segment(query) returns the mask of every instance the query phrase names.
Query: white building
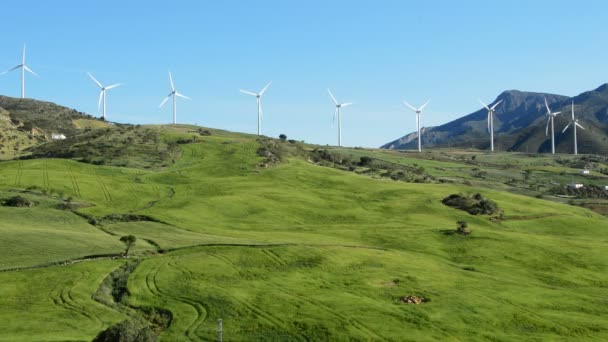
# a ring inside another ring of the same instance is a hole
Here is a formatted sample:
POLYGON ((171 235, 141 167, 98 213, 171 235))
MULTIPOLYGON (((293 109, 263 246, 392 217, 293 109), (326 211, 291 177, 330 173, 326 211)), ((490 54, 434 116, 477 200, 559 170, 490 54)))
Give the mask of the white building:
POLYGON ((567 185, 569 186, 567 187, 574 189, 579 189, 584 187, 584 185, 580 183, 572 183, 567 185))
POLYGON ((66 139, 66 136, 63 134, 54 133, 51 135, 51 139, 54 140, 62 140, 66 139))
POLYGON ((590 175, 590 170, 586 169, 581 170, 581 175, 590 175))

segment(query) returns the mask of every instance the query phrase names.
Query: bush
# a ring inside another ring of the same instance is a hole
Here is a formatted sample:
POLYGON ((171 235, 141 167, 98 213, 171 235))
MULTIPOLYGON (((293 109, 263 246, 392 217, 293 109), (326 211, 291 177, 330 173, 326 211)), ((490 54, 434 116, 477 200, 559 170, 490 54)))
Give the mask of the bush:
POLYGON ((373 160, 372 158, 367 156, 362 156, 364 157, 360 157, 360 161, 359 161, 358 165, 363 167, 371 165, 373 160))
POLYGON ((139 321, 133 320, 126 320, 111 326, 107 329, 99 333, 93 340, 93 342, 153 342, 157 341, 157 337, 149 326, 139 321))
POLYGON ((285 134, 281 134, 280 133, 279 138, 281 141, 285 141, 287 140, 287 136, 285 134))
POLYGON ((456 233, 463 235, 469 235, 471 232, 472 231, 468 229, 468 223, 465 221, 457 221, 457 226, 456 233))
POLYGON ((4 206, 15 207, 31 207, 35 205, 35 203, 31 201, 26 198, 19 196, 14 196, 10 198, 5 200, 3 204, 4 206))
POLYGON ((443 204, 457 209, 465 211, 473 215, 491 215, 499 211, 499 209, 496 203, 489 199, 483 198, 483 196, 478 193, 473 196, 458 194, 454 194, 450 195, 442 200, 443 204))

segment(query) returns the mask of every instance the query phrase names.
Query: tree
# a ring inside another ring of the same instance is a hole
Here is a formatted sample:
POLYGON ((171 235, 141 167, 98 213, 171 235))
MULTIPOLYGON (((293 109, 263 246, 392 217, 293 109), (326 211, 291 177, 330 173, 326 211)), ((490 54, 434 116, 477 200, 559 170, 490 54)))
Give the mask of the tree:
POLYGON ((279 137, 281 141, 285 141, 287 140, 287 136, 284 134, 280 134, 279 137))
POLYGON ((130 249, 134 246, 136 241, 136 237, 133 235, 128 235, 126 236, 122 236, 119 240, 125 244, 125 249, 124 256, 127 257, 130 249))

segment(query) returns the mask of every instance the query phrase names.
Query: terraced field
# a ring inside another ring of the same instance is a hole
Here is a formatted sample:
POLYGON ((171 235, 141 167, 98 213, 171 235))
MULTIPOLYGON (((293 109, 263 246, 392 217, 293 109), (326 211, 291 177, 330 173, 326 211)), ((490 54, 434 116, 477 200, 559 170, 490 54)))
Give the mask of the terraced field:
MULTIPOLYGON (((213 130, 211 136, 199 137, 195 143, 180 144, 181 156, 174 165, 163 169, 141 169, 92 165, 64 159, 41 159, 0 162, 0 195, 2 199, 18 194, 37 203, 31 208, 0 207, 0 292, 2 341, 90 340, 102 330, 122 320, 136 317, 139 309, 152 307, 171 311, 170 326, 159 334, 162 341, 208 341, 217 339, 216 321, 223 318, 225 341, 326 341, 483 340, 506 341, 533 340, 607 340, 608 336, 608 262, 605 252, 608 242, 608 218, 585 209, 504 191, 501 172, 470 187, 460 182, 408 183, 316 165, 305 158, 287 157, 278 165, 261 169, 255 137, 213 130), (126 299, 108 306, 91 299, 105 278, 124 263, 121 259, 107 260, 122 253, 121 236, 134 234, 138 240, 129 260, 141 260, 128 278, 126 299), (443 205, 440 200, 452 193, 478 193, 495 201, 504 212, 501 217, 475 216, 443 205), (469 236, 454 234, 457 221, 466 220, 473 233, 469 236), (402 302, 409 295, 428 299, 418 306, 402 302)), ((402 153, 343 149, 357 158, 366 155, 405 165, 418 164, 436 176, 475 181, 470 169, 480 166, 438 155, 426 158, 402 153)), ((557 174, 571 170, 545 158, 543 162, 519 156, 520 167, 557 174)), ((196 128, 191 126, 157 127, 167 141, 190 138, 196 128)), ((477 162, 500 164, 496 157, 478 154, 477 162)), ((515 164, 506 153, 504 163, 515 164)))

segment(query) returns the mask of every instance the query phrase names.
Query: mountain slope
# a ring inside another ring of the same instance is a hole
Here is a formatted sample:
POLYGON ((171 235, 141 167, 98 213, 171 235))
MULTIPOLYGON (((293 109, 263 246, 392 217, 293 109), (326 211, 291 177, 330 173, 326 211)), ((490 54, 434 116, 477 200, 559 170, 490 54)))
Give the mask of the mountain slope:
MULTIPOLYGON (((497 150, 528 152, 546 152, 550 150, 550 137, 545 135, 546 121, 544 99, 548 101, 553 111, 562 111, 562 115, 558 116, 555 122, 557 152, 568 153, 572 150, 572 132, 561 133, 562 128, 566 126, 570 117, 570 102, 575 100, 575 113, 587 130, 579 135, 579 150, 584 153, 608 151, 608 143, 605 138, 608 133, 608 85, 604 85, 594 90, 587 92, 573 98, 559 95, 517 91, 513 90, 502 92, 493 103, 501 100, 505 101, 497 107, 495 119, 495 145, 497 150)), ((443 125, 424 129, 422 138, 424 147, 458 147, 488 149, 490 144, 487 128, 487 110, 481 109, 473 113, 443 125)), ((388 149, 415 149, 417 137, 416 133, 412 133, 380 147, 388 149)))

